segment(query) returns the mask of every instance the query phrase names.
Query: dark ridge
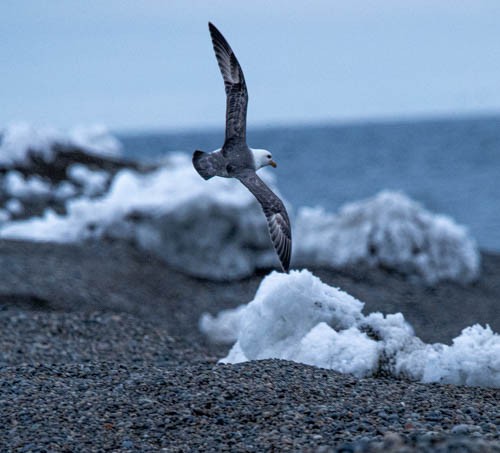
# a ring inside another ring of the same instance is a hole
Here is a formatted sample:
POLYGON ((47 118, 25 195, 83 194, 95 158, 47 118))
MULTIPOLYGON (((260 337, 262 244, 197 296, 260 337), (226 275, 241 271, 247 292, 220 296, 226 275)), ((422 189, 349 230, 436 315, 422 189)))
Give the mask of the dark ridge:
POLYGON ((7 307, 15 307, 20 308, 24 310, 35 311, 54 311, 55 309, 52 305, 50 301, 44 298, 40 297, 35 294, 9 293, 11 294, 0 294, 0 309, 7 307))

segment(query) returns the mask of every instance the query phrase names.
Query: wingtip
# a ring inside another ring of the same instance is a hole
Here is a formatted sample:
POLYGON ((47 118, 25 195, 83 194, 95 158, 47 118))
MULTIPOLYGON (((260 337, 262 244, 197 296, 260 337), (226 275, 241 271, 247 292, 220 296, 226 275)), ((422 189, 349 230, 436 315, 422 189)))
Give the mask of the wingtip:
POLYGON ((283 273, 289 274, 290 267, 290 263, 288 262, 282 262, 280 258, 280 263, 283 273))
POLYGON ((211 22, 209 20, 208 25, 209 31, 212 35, 214 32, 218 32, 218 30, 216 26, 211 22))
POLYGON ((227 47, 229 47, 224 37, 220 31, 213 23, 209 22, 209 31, 213 42, 219 42, 226 46, 227 47))

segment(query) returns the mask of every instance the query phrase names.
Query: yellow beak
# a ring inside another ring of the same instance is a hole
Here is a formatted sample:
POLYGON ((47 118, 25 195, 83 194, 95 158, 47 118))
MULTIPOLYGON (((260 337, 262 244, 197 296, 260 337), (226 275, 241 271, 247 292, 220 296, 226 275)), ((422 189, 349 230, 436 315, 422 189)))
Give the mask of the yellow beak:
POLYGON ((272 160, 269 162, 269 166, 270 165, 274 168, 278 167, 277 166, 277 163, 272 160))

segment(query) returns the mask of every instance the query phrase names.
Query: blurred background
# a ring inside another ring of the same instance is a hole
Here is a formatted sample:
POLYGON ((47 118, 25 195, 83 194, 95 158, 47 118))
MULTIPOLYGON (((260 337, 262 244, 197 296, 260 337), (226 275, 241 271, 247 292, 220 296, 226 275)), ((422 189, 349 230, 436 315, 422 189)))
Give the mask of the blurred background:
POLYGON ((212 21, 228 39, 244 70, 249 91, 248 140, 251 147, 271 149, 279 165, 275 173, 280 191, 295 207, 321 205, 333 212, 346 202, 370 196, 383 189, 401 190, 433 211, 447 214, 468 227, 483 249, 500 250, 499 178, 500 174, 500 2, 491 0, 325 1, 171 1, 5 1, 0 4, 1 128, 20 120, 42 127, 69 128, 79 124, 105 123, 122 142, 126 156, 147 161, 172 151, 211 150, 222 146, 225 109, 224 88, 211 45, 206 22, 212 21))

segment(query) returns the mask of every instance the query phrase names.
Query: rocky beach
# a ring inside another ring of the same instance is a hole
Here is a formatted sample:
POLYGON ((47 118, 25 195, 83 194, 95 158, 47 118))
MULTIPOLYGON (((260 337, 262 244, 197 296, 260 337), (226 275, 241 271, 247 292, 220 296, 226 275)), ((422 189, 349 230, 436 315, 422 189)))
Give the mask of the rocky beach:
MULTIPOLYGON (((0 242, 0 363, 1 367, 0 446, 1 451, 223 451, 500 451, 500 389, 421 383, 384 376, 357 379, 349 375, 296 363, 276 360, 255 361, 234 365, 216 364, 230 347, 210 343, 198 330, 199 317, 205 312, 215 313, 251 300, 265 273, 234 282, 213 282, 180 274, 156 257, 121 242, 105 241, 77 245, 38 243, 4 240, 0 242)), ((423 341, 449 343, 463 328, 474 323, 489 323, 493 330, 500 331, 499 298, 500 255, 483 253, 481 278, 471 285, 446 282, 430 287, 390 271, 358 267, 339 271, 328 269, 315 270, 322 280, 354 295, 366 303, 364 311, 402 312, 423 341)))
POLYGON ((141 164, 120 158, 118 142, 103 129, 63 136, 18 125, 4 132, 0 167, 0 451, 46 452, 67 451, 298 451, 327 452, 500 451, 498 335, 500 328, 500 254, 481 252, 467 230, 449 218, 430 212, 403 194, 385 191, 371 198, 346 205, 336 213, 299 208, 295 216, 295 252, 290 275, 273 272, 276 265, 260 208, 246 191, 222 179, 208 186, 195 174, 186 156, 175 154, 153 164, 141 164), (225 326, 220 313, 238 313, 238 322, 225 326))

